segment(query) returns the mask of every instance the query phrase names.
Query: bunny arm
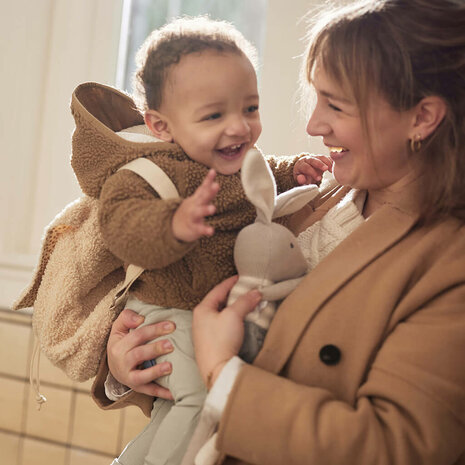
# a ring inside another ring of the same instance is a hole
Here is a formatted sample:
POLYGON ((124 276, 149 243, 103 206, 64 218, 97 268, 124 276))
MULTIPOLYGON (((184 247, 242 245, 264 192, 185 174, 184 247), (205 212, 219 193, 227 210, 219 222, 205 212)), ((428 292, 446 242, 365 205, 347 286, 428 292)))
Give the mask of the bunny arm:
POLYGON ((233 303, 242 295, 253 289, 260 289, 262 286, 263 288, 264 280, 267 285, 272 283, 268 280, 261 279, 256 277, 240 275, 238 280, 231 290, 229 294, 227 305, 231 305, 233 303))
POLYGON ((262 294, 262 299, 255 309, 246 316, 246 321, 250 322, 267 331, 276 312, 277 306, 276 302, 285 298, 299 283, 303 277, 299 278, 295 278, 268 285, 262 287, 256 286, 262 294))
POLYGON ((263 296, 262 300, 271 301, 281 300, 283 299, 294 290, 303 278, 303 276, 301 277, 287 280, 272 284, 265 287, 259 289, 263 296))

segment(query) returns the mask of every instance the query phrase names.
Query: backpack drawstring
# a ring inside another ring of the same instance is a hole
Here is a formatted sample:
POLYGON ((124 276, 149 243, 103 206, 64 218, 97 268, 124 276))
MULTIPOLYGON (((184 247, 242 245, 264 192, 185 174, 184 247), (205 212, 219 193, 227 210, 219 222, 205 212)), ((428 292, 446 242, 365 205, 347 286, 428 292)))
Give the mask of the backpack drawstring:
POLYGON ((42 405, 47 401, 46 397, 40 393, 40 346, 37 340, 34 340, 34 345, 29 370, 29 378, 30 384, 35 393, 35 398, 37 405, 37 410, 40 410, 42 405), (36 369, 34 374, 34 363, 36 369))

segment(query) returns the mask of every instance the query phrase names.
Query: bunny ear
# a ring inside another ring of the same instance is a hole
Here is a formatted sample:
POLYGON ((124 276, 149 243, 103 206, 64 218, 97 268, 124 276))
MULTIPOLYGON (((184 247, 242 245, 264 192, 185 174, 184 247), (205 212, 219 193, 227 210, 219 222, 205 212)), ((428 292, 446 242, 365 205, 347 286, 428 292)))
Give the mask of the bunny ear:
POLYGON ((268 164, 261 153, 255 149, 250 149, 245 156, 241 170, 241 180, 247 197, 257 210, 257 220, 268 223, 271 221, 275 203, 276 191, 276 184, 270 168, 268 164))
POLYGON ((277 197, 276 206, 273 216, 274 219, 297 211, 305 205, 319 194, 318 186, 314 185, 303 185, 292 189, 281 194, 277 197))

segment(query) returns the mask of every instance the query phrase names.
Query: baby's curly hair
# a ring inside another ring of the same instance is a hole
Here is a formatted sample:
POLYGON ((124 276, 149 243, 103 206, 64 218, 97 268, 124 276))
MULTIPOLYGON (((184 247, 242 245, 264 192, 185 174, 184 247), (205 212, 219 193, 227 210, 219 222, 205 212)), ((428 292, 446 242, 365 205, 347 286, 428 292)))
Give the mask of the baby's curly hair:
POLYGON ((184 17, 178 18, 151 33, 140 48, 136 56, 136 70, 133 81, 134 95, 134 100, 139 110, 143 113, 149 109, 157 110, 161 106, 163 91, 171 66, 177 64, 183 56, 208 50, 212 50, 222 53, 234 53, 246 56, 256 69, 257 55, 255 47, 229 22, 213 20, 205 16, 197 17, 184 17))

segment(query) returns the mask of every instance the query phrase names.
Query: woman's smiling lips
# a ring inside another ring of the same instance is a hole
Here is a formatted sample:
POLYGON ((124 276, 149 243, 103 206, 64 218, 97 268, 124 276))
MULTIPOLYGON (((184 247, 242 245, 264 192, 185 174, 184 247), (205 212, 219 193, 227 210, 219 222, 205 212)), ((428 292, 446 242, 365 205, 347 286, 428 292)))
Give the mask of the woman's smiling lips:
POLYGON ((327 145, 328 148, 330 152, 330 156, 333 161, 339 160, 339 159, 343 158, 348 151, 349 150, 341 146, 331 146, 327 145))

